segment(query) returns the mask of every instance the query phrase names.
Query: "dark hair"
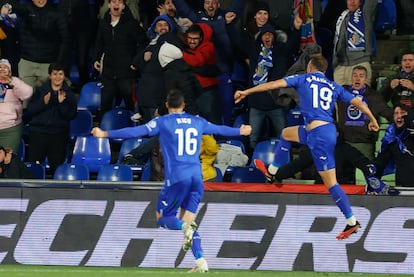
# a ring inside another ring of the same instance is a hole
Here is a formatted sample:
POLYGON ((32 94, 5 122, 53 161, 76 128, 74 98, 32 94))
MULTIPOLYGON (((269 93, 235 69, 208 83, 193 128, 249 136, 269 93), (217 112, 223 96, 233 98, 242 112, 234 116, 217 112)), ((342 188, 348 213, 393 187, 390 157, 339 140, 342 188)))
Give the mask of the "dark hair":
POLYGON ((408 49, 404 49, 403 51, 402 49, 401 56, 402 57, 404 55, 414 55, 414 50, 408 49))
POLYGON ((397 103, 393 106, 393 110, 394 110, 398 107, 407 112, 410 110, 410 107, 402 103, 397 103))
POLYGON ((200 41, 202 41, 204 36, 204 34, 202 29, 199 24, 195 24, 191 25, 185 33, 186 35, 190 33, 194 33, 199 34, 201 39, 200 41))
POLYGON ((319 54, 315 54, 314 56, 313 54, 310 60, 310 63, 318 70, 322 72, 326 72, 328 65, 328 64, 327 60, 322 56, 324 55, 319 54))
POLYGON ((352 71, 357 70, 361 70, 365 71, 366 75, 368 72, 367 68, 361 65, 356 65, 358 66, 353 67, 352 71))
POLYGON ((51 74, 53 70, 54 71, 65 71, 65 66, 63 64, 55 63, 51 63, 48 69, 48 73, 51 74))
POLYGON ((172 109, 179 108, 184 102, 184 96, 182 92, 180 90, 176 89, 171 89, 168 94, 167 97, 167 103, 169 108, 174 108, 172 109))

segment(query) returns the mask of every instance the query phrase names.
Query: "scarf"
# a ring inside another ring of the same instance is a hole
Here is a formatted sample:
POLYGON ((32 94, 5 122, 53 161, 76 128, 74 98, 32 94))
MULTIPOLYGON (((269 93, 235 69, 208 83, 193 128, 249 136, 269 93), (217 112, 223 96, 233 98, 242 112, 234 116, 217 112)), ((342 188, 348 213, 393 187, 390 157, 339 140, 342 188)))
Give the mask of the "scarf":
POLYGON ((259 55, 257 61, 257 65, 255 71, 253 75, 253 84, 256 85, 264 83, 266 83, 268 78, 269 68, 273 68, 272 51, 273 47, 269 48, 266 48, 262 43, 261 47, 262 49, 259 55))
POLYGON ((360 51, 365 50, 365 36, 364 32, 365 26, 362 9, 358 8, 355 12, 351 13, 348 23, 347 28, 347 42, 348 50, 351 51, 360 51))
MULTIPOLYGON (((365 122, 367 119, 366 115, 359 110, 356 106, 350 104, 350 105, 347 106, 346 111, 345 125, 348 126, 364 126, 365 122)), ((351 87, 348 90, 356 97, 360 98, 364 103, 366 106, 367 104, 366 98, 363 95, 366 89, 366 86, 359 90, 356 90, 351 87)))
POLYGON ((396 142, 397 142, 399 149, 403 155, 405 153, 410 153, 410 151, 405 146, 403 141, 408 137, 409 133, 405 127, 401 132, 397 134, 397 129, 395 123, 393 123, 389 125, 389 126, 386 130, 384 136, 381 140, 382 144, 381 145, 381 152, 383 152, 391 143, 396 142))

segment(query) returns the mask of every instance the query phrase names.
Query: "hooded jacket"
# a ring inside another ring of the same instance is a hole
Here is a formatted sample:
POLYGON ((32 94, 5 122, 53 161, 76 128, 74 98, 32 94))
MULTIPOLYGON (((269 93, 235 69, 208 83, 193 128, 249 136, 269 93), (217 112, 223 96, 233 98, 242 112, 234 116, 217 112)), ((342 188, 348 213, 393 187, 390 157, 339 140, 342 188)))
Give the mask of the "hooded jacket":
MULTIPOLYGON (((187 48, 183 53, 183 57, 186 63, 191 66, 194 71, 195 71, 195 75, 200 84, 202 88, 206 88, 219 85, 218 74, 215 76, 206 76, 207 74, 202 74, 202 67, 206 65, 210 65, 212 67, 216 67, 217 65, 215 50, 214 45, 211 41, 213 34, 213 29, 208 25, 204 23, 198 23, 203 33, 203 37, 202 41, 199 46, 195 50, 187 48)), ((218 68, 217 69, 217 73, 219 73, 218 68)))

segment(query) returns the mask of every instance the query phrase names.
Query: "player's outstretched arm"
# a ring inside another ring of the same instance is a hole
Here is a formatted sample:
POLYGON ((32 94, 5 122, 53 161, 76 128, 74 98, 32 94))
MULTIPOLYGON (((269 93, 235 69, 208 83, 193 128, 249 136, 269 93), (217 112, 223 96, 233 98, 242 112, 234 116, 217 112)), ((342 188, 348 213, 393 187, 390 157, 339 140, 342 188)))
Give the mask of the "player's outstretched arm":
POLYGON ((240 135, 247 136, 251 134, 252 129, 250 125, 241 125, 240 130, 240 135))
POLYGON ((287 87, 287 84, 285 80, 281 79, 273 81, 272 81, 258 85, 248 89, 244 90, 237 90, 234 95, 235 104, 236 103, 238 103, 243 99, 250 94, 260 92, 266 92, 270 90, 273 90, 278 89, 283 87, 287 87))
POLYGON ((104 131, 98 127, 94 127, 91 131, 91 134, 96 137, 101 138, 109 137, 108 136, 108 132, 106 131, 104 131))

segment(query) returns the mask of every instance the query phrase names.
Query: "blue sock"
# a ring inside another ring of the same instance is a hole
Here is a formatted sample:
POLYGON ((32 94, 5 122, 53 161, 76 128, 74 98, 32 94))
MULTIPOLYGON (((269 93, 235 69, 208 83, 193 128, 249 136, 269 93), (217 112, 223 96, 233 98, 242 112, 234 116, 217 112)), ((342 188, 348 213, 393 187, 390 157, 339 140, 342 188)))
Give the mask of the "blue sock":
POLYGON ((353 216, 353 213, 347 196, 339 184, 336 184, 330 188, 329 187, 329 191, 335 203, 339 208, 344 215, 346 219, 347 219, 353 216))
POLYGON ((286 140, 281 136, 275 150, 275 157, 273 162, 271 163, 276 167, 280 167, 288 163, 290 159, 290 156, 291 142, 286 140))
POLYGON ((184 222, 181 220, 180 220, 175 216, 169 216, 167 217, 161 217, 158 221, 158 223, 161 227, 172 230, 181 230, 184 222))
POLYGON ((193 235, 193 238, 192 247, 191 247, 193 255, 194 255, 195 259, 198 259, 203 257, 203 251, 201 247, 201 238, 196 230, 193 235))

